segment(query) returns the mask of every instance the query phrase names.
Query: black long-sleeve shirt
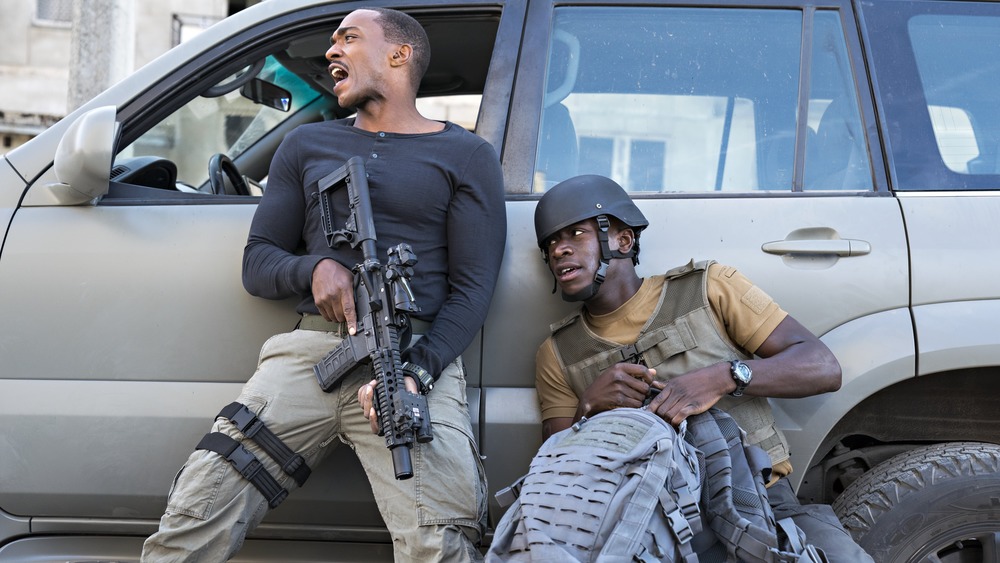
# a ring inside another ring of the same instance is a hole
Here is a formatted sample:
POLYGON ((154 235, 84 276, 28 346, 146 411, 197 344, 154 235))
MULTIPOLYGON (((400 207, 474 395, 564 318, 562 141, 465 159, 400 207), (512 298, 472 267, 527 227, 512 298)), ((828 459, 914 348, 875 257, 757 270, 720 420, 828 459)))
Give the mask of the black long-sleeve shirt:
MULTIPOLYGON (((430 331, 404 354, 404 359, 421 365, 435 377, 469 345, 484 321, 495 285, 506 239, 506 218, 502 176, 496 152, 486 141, 449 122, 441 132, 424 134, 371 133, 354 127, 351 119, 299 126, 281 144, 271 164, 267 186, 252 223, 243 260, 243 284, 251 295, 272 299, 301 296, 297 312, 318 314, 311 292, 311 278, 315 265, 329 256, 349 268, 361 261, 361 253, 344 244, 334 249, 329 248, 320 220, 318 181, 341 166, 352 156, 361 156, 365 161, 374 215, 379 261, 385 261, 387 248, 404 241, 410 244, 418 259, 411 283, 420 312, 414 316, 433 323, 430 331)), ((349 212, 346 190, 340 188, 335 195, 334 228, 343 228, 349 212)))

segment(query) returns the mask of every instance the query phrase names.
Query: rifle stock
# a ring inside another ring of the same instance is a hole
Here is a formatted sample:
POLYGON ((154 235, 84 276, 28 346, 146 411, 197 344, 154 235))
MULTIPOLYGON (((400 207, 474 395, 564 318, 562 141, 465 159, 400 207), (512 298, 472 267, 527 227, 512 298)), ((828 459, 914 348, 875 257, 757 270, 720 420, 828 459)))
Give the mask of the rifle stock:
POLYGON ((376 254, 376 235, 365 169, 361 157, 352 157, 345 165, 319 181, 322 222, 330 248, 346 243, 362 250, 363 261, 353 268, 355 305, 357 313, 357 332, 353 335, 344 335, 341 343, 313 367, 320 385, 326 393, 335 388, 345 375, 362 363, 370 363, 376 385, 374 399, 380 430, 391 452, 396 479, 406 479, 413 476, 410 450, 415 442, 427 442, 433 439, 425 396, 409 392, 406 388, 400 357, 400 334, 408 336, 410 329, 409 314, 420 310, 413 301, 409 284, 416 258, 409 245, 402 243, 389 249, 387 264, 381 264, 376 254), (347 184, 350 214, 344 229, 335 231, 332 218, 332 194, 342 184, 347 184))

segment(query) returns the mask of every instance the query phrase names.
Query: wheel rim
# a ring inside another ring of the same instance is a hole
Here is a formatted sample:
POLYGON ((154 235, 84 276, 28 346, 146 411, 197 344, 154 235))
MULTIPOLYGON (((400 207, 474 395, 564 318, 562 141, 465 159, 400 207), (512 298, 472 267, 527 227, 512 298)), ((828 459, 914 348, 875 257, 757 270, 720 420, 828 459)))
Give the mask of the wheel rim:
POLYGON ((1000 531, 996 531, 996 525, 992 525, 986 530, 983 522, 976 525, 950 529, 932 538, 921 548, 914 555, 911 561, 925 563, 992 563, 998 561, 997 556, 1000 551, 1000 531))

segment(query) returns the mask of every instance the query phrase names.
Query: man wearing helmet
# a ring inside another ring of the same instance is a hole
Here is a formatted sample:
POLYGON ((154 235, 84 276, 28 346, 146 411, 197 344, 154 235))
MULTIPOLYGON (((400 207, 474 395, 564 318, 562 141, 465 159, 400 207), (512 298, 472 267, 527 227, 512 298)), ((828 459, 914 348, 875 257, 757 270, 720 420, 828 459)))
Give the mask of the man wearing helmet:
POLYGON ((554 186, 540 200, 535 213, 536 239, 564 300, 583 302, 583 308, 552 326, 552 335, 543 342, 536 355, 536 379, 545 439, 585 417, 618 407, 641 407, 652 394, 648 408, 673 425, 715 406, 731 413, 752 441, 770 454, 774 471, 768 494, 777 520, 791 515, 813 544, 823 549, 831 561, 872 561, 844 530, 828 505, 800 506, 784 477, 791 472, 787 442, 775 422, 767 397, 800 398, 839 389, 842 373, 837 359, 823 343, 734 268, 711 262, 692 262, 663 274, 642 279, 637 273, 640 235, 649 223, 618 183, 601 176, 588 175, 572 178, 554 186))

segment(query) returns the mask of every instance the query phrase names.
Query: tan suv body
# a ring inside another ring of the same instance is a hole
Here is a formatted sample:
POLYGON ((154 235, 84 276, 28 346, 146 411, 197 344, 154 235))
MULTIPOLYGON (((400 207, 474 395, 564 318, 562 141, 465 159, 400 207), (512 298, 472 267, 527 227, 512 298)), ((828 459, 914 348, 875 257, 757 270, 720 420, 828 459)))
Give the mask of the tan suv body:
MULTIPOLYGON (((625 185, 653 224, 643 236, 641 273, 655 274, 693 259, 714 259, 738 267, 827 343, 841 361, 845 380, 839 393, 773 403, 793 449, 794 484, 803 500, 830 502, 878 561, 987 560, 1000 544, 1000 432, 994 400, 1000 390, 1000 98, 1000 3, 917 0, 644 2, 521 0, 403 0, 391 4, 420 18, 431 38, 434 56, 421 93, 424 112, 465 125, 497 147, 504 167, 510 234, 501 278, 487 324, 465 357, 470 370, 468 395, 492 491, 521 475, 541 439, 532 358, 549 325, 570 309, 554 297, 534 241, 531 214, 541 191, 579 172, 605 174, 625 185)), ((346 115, 333 98, 322 57, 338 19, 361 3, 270 0, 238 13, 159 58, 0 160, 0 561, 136 560, 141 539, 155 529, 173 473, 251 373, 263 340, 296 324, 292 303, 251 298, 239 283, 242 250, 258 196, 234 195, 228 183, 209 180, 209 160, 217 152, 230 156, 256 195, 265 189, 269 160, 284 134, 296 125, 346 115), (258 86, 256 101, 239 94, 243 85, 258 86)), ((392 559, 387 535, 357 462, 344 448, 264 521, 237 560, 355 561, 392 559)), ((493 503, 491 522, 503 512, 493 503)))

